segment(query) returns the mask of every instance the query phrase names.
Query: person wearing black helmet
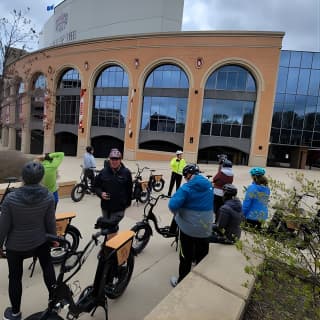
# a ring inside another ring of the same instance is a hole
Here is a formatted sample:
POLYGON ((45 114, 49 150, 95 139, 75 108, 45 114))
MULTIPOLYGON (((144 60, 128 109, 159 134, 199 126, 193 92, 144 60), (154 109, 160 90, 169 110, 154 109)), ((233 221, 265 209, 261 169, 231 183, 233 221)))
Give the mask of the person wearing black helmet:
POLYGON ((211 183, 206 178, 199 174, 199 167, 195 164, 189 164, 184 167, 182 172, 186 181, 171 198, 168 205, 170 210, 174 215, 175 220, 180 230, 179 234, 180 246, 179 258, 180 262, 179 267, 179 278, 171 277, 170 281, 172 286, 175 286, 190 272, 193 260, 198 263, 208 254, 209 248, 208 238, 211 234, 213 218, 213 192, 211 183))
POLYGON ((214 242, 221 243, 230 244, 234 243, 237 239, 240 239, 241 234, 241 230, 240 225, 243 220, 242 205, 240 200, 236 197, 237 193, 237 188, 232 184, 225 184, 223 187, 223 204, 220 208, 217 222, 213 226, 212 235, 210 238, 210 242, 214 242))
POLYGON ((232 162, 226 158, 226 156, 219 161, 219 166, 217 174, 214 176, 212 182, 213 182, 214 190, 214 207, 215 219, 216 223, 218 221, 219 213, 219 209, 223 204, 223 186, 226 184, 232 184, 234 176, 232 168, 232 162))
POLYGON ((6 254, 9 272, 9 298, 11 303, 11 307, 6 308, 3 319, 12 320, 21 320, 21 309, 23 263, 23 259, 35 256, 39 259, 43 274, 44 280, 50 295, 50 291, 56 280, 53 265, 51 261, 50 249, 47 239, 46 234, 56 235, 55 206, 54 196, 48 189, 40 184, 44 174, 44 168, 41 163, 32 161, 25 164, 22 170, 22 178, 24 185, 8 194, 4 200, 0 217, 0 255, 3 255, 3 247, 5 244, 6 250, 6 254))

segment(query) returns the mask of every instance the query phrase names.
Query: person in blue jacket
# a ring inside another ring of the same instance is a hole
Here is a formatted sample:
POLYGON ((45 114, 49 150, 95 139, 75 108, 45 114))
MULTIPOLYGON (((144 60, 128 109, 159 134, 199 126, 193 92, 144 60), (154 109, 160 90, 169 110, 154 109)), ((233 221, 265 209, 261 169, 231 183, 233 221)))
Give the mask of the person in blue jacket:
POLYGON ((265 175, 265 169, 260 167, 253 167, 249 172, 252 177, 252 184, 248 186, 246 191, 244 201, 243 199, 242 209, 245 217, 246 223, 250 226, 260 229, 263 221, 265 221, 268 217, 268 203, 270 194, 270 190, 268 186, 268 181, 265 175))
POLYGON ((180 262, 179 267, 179 278, 171 277, 170 282, 174 287, 190 272, 193 260, 198 263, 209 253, 209 241, 208 239, 211 234, 213 219, 213 190, 212 185, 208 179, 199 174, 199 167, 195 164, 190 164, 185 166, 182 173, 186 181, 171 198, 168 205, 170 210, 174 215, 175 221, 177 222, 179 229, 180 250, 179 257, 180 262))

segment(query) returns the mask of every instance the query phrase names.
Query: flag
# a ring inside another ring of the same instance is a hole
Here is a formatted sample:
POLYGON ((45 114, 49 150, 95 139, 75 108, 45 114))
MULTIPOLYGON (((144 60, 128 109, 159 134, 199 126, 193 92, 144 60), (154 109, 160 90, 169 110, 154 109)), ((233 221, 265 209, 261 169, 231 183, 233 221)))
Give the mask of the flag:
POLYGON ((49 5, 51 6, 47 6, 47 11, 55 10, 54 9, 54 5, 49 5))

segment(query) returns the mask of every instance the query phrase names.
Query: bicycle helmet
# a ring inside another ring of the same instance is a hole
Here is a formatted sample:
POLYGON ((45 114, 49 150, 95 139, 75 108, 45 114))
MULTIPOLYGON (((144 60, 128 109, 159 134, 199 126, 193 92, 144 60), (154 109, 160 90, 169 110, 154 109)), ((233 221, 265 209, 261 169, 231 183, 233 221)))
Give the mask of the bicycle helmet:
POLYGON ((225 184, 223 187, 224 196, 225 195, 236 196, 237 194, 237 188, 232 184, 225 184))
POLYGON ((111 150, 109 156, 109 158, 122 158, 122 154, 121 153, 118 149, 114 148, 112 149, 111 150))
POLYGON ((232 162, 229 160, 225 159, 222 164, 222 167, 228 168, 232 168, 232 162))
POLYGON ((200 172, 199 167, 195 164, 190 164, 186 165, 183 169, 183 176, 186 177, 188 173, 189 174, 198 174, 200 172))
POLYGON ((180 155, 184 153, 183 152, 182 150, 177 150, 176 153, 176 155, 180 155))
POLYGON ((31 162, 26 163, 23 168, 22 171, 22 178, 25 184, 27 185, 34 184, 38 184, 42 179, 44 175, 44 169, 43 165, 39 162, 29 161, 31 162))
POLYGON ((265 173, 265 169, 261 167, 256 167, 252 168, 249 172, 252 176, 263 176, 265 173))

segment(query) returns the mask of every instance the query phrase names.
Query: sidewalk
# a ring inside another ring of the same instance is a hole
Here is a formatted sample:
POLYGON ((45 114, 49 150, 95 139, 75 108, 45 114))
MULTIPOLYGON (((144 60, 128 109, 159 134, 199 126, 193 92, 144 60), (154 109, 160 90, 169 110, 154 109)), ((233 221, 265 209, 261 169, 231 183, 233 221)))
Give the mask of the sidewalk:
MULTIPOLYGON (((155 232, 146 248, 136 259, 133 277, 123 296, 116 300, 109 300, 109 320, 141 320, 149 314, 173 289, 170 285, 169 280, 170 276, 178 274, 178 253, 170 245, 172 240, 163 238, 155 232)), ((84 247, 91 234, 95 232, 93 228, 96 219, 100 214, 99 198, 86 195, 82 201, 75 203, 69 198, 61 199, 58 205, 57 212, 75 211, 77 216, 72 223, 79 228, 83 236, 80 244, 80 248, 84 247)), ((30 280, 28 267, 30 260, 26 260, 24 266, 23 293, 22 304, 23 318, 46 307, 47 295, 43 282, 40 268, 37 264, 34 276, 30 280)), ((82 269, 73 279, 71 284, 74 289, 78 284, 74 282, 78 279, 82 290, 93 281, 97 260, 97 250, 94 250, 89 257, 82 269)), ((73 157, 66 157, 59 168, 59 181, 78 180, 80 175, 82 159, 73 157)), ((6 260, 0 259, 0 268, 2 275, 0 279, 0 314, 8 304, 7 288, 8 284, 7 273, 8 275, 6 260)), ((143 206, 135 203, 126 211, 126 215, 120 225, 121 230, 129 228, 142 218, 143 206)), ((239 188, 239 198, 243 198, 242 187, 252 182, 248 172, 250 168, 246 166, 234 166, 235 179, 234 184, 239 188)), ((156 173, 163 174, 166 182, 163 193, 167 192, 170 176, 170 171, 168 162, 153 161, 140 161, 138 165, 157 169, 156 173)), ((267 168, 267 174, 282 181, 293 187, 294 183, 286 174, 293 173, 297 170, 278 168, 267 168)), ((156 210, 161 225, 167 225, 171 219, 171 215, 167 207, 167 200, 163 199, 156 210)), ((211 165, 200 164, 200 169, 206 174, 215 175, 218 165, 211 165)), ((311 179, 320 179, 320 170, 298 170, 311 179)), ((134 161, 124 161, 125 165, 133 171, 137 169, 134 161)), ((209 261, 215 261, 215 252, 221 251, 223 247, 215 248, 210 255, 209 261)), ((94 318, 103 320, 103 314, 101 310, 96 312, 94 318)), ((97 168, 102 168, 104 159, 97 159, 97 168)), ((214 291, 204 294, 214 300, 214 291)), ((89 315, 85 314, 80 319, 92 319, 89 315)), ((228 300, 226 302, 225 311, 229 310, 228 300)), ((146 171, 144 177, 148 177, 150 171, 146 171)), ((195 271, 203 269, 200 264, 195 271)), ((224 250, 219 254, 229 254, 224 250)), ((79 288, 76 293, 81 293, 79 288)))

